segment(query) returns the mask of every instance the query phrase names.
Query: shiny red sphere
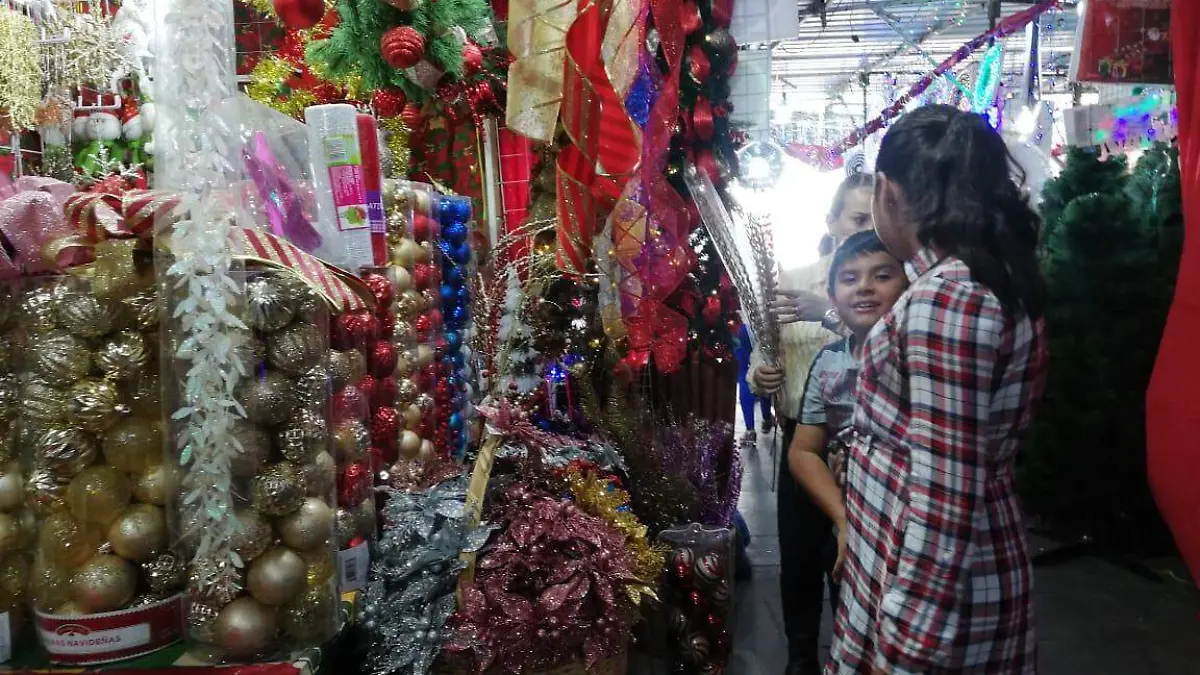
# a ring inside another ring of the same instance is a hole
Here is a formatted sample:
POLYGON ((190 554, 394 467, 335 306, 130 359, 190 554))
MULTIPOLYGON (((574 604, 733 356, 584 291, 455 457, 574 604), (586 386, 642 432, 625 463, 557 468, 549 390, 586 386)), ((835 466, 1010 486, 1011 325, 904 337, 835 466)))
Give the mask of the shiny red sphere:
POLYGON ((395 403, 397 392, 397 379, 393 376, 381 377, 376 381, 374 390, 372 393, 371 400, 373 407, 390 406, 395 403))
POLYGON ((424 290, 430 287, 435 281, 435 269, 430 263, 419 263, 413 266, 412 275, 415 287, 419 290, 424 290))
POLYGON ((366 419, 369 411, 367 398, 357 386, 351 385, 343 388, 334 394, 332 398, 332 415, 335 423, 354 420, 361 420, 366 419))
POLYGON ((388 377, 394 373, 397 365, 398 355, 395 345, 386 340, 378 340, 368 353, 368 364, 371 374, 378 378, 388 377))
POLYGON ((334 348, 341 350, 364 347, 371 344, 377 339, 379 332, 379 327, 377 319, 367 311, 363 310, 339 315, 334 322, 332 333, 332 340, 334 348))
POLYGON ((395 296, 394 288, 391 283, 384 275, 376 273, 367 273, 362 278, 362 282, 367 286, 375 300, 376 304, 376 312, 380 312, 385 311, 391 304, 395 296))
POLYGON ((394 407, 386 406, 376 409, 372 417, 370 429, 372 444, 381 447, 390 448, 396 446, 398 433, 401 427, 402 421, 400 416, 394 407))
POLYGON ((350 507, 356 506, 369 496, 373 489, 373 475, 371 470, 364 462, 353 462, 341 470, 337 482, 337 497, 339 506, 350 507))

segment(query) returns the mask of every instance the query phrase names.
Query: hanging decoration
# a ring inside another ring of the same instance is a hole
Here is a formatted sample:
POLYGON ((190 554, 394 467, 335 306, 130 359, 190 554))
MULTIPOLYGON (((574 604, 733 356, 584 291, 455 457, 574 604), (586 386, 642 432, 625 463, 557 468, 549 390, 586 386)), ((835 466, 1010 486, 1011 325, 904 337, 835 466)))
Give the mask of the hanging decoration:
POLYGON ((32 125, 36 108, 42 93, 42 73, 35 44, 37 33, 34 25, 30 18, 4 6, 0 6, 0 82, 4 83, 0 88, 0 133, 13 129, 20 130, 32 125))
POLYGON ((1002 41, 996 41, 985 53, 978 67, 978 76, 974 86, 971 104, 971 110, 982 115, 995 107, 1003 73, 1004 47, 1002 41))
POLYGON ((563 66, 566 34, 576 15, 576 3, 569 0, 515 0, 509 4, 508 31, 508 42, 514 58, 508 73, 509 98, 511 103, 506 110, 506 127, 533 140, 552 142, 557 123, 562 95, 563 66))

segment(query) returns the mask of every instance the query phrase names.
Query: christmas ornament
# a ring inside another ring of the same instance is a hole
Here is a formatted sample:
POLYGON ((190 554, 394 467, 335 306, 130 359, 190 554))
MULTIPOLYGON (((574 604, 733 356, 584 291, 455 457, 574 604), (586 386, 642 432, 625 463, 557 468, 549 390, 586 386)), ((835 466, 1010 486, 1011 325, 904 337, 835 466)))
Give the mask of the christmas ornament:
POLYGON ((21 396, 23 403, 23 413, 25 417, 46 424, 65 421, 65 407, 67 395, 66 391, 52 386, 45 382, 37 379, 31 379, 22 387, 21 396))
POLYGON ((413 67, 422 59, 425 47, 424 37, 411 26, 398 26, 390 29, 382 35, 380 45, 380 52, 386 62, 394 68, 402 70, 413 67))
POLYGON ((327 368, 323 365, 316 365, 308 370, 297 379, 295 387, 297 401, 301 407, 310 409, 323 407, 328 398, 330 381, 327 368))
POLYGON ((276 614, 272 608, 262 604, 253 598, 243 597, 235 600, 221 609, 213 622, 212 633, 215 643, 222 647, 227 657, 234 659, 247 659, 252 658, 266 651, 275 637, 277 630, 276 614))
POLYGON ((278 546, 267 551, 253 561, 247 575, 247 589, 253 597, 264 605, 277 606, 286 603, 303 590, 307 569, 304 562, 297 553, 283 546, 278 546))
POLYGON ((244 290, 247 309, 247 324, 260 331, 270 332, 283 328, 291 322, 294 315, 294 308, 281 290, 278 280, 269 276, 262 276, 247 281, 244 290))
POLYGON ((368 362, 371 374, 380 378, 392 375, 397 365, 397 352, 395 347, 391 342, 384 340, 380 340, 374 344, 368 358, 368 362))
POLYGON ((175 469, 171 464, 161 463, 139 474, 133 476, 132 491, 134 498, 140 502, 162 506, 166 505, 177 484, 177 479, 175 469))
POLYGON ((131 488, 128 478, 118 470, 106 465, 97 465, 85 469, 72 479, 67 490, 67 499, 72 515, 82 523, 93 523, 104 526, 110 524, 129 503, 131 496, 131 488))
POLYGON ((327 544, 333 530, 334 512, 322 499, 310 497, 303 500, 302 505, 294 512, 280 520, 277 524, 281 539, 286 545, 298 550, 312 550, 327 544))
POLYGON ((390 305, 394 297, 394 291, 391 283, 385 275, 377 273, 368 273, 362 276, 363 283, 367 286, 375 300, 376 306, 382 308, 390 305))
POLYGON ((0 470, 0 512, 10 512, 20 507, 24 500, 24 484, 20 465, 16 462, 10 462, 0 470))
POLYGON ((61 291, 60 286, 46 285, 30 290, 22 297, 20 311, 22 324, 26 329, 35 334, 40 334, 48 332, 56 328, 57 322, 55 308, 58 296, 61 291))
POLYGON ((483 66, 484 60, 482 51, 479 46, 471 42, 467 42, 463 47, 463 66, 465 74, 473 74, 479 72, 483 66))
POLYGON ((192 601, 188 606, 187 627, 188 633, 193 639, 206 644, 214 644, 217 639, 215 628, 216 619, 219 611, 208 603, 192 601))
POLYGON ((365 311, 343 313, 335 319, 332 334, 335 349, 346 350, 370 344, 378 337, 378 323, 374 316, 365 311))
MULTIPOLYGON (((384 407, 376 408, 373 414, 369 438, 369 442, 379 447, 385 448, 394 446, 398 440, 397 435, 400 429, 399 415, 394 407, 384 407)), ((363 446, 362 451, 367 450, 363 446)))
POLYGON ((325 13, 325 4, 323 0, 271 0, 275 13, 286 27, 292 30, 299 31, 311 28, 321 21, 325 13))
POLYGON ((406 102, 406 98, 402 90, 392 88, 378 89, 372 93, 371 103, 378 118, 385 118, 394 117, 400 114, 406 102))
POLYGON ((32 449, 35 460, 39 465, 49 468, 61 476, 69 477, 75 475, 94 462, 101 446, 94 436, 73 427, 52 425, 43 427, 35 426, 26 427, 33 435, 32 449))
MULTIPOLYGON (((253 476, 268 459, 272 448, 271 437, 269 433, 248 420, 239 418, 234 421, 231 431, 231 436, 239 446, 237 453, 231 456, 230 463, 230 471, 235 477, 245 478, 253 476)), ((244 399, 243 402, 249 414, 250 408, 244 399)))
POLYGON ((422 440, 419 435, 410 430, 406 430, 401 433, 399 444, 400 451, 404 457, 411 459, 417 458, 420 449, 422 440))
POLYGON ((121 300, 120 304, 133 329, 144 332, 156 330, 159 325, 159 317, 162 306, 155 288, 151 288, 121 300))
POLYGON ((350 349, 345 351, 330 350, 328 371, 334 391, 350 384, 356 382, 366 374, 366 359, 358 349, 350 349))
POLYGON ((333 420, 339 424, 365 419, 369 409, 369 402, 367 397, 359 387, 350 384, 333 395, 331 404, 333 420))
POLYGON ((696 577, 704 584, 711 585, 724 578, 724 566, 721 556, 716 552, 709 552, 697 559, 695 566, 696 577))
POLYGON ((163 595, 176 591, 184 585, 185 579, 185 569, 181 560, 171 553, 162 553, 141 564, 142 575, 150 589, 154 594, 163 595))
POLYGON ((328 427, 324 416, 309 409, 301 409, 296 412, 291 421, 278 432, 276 438, 276 446, 285 459, 296 464, 303 464, 310 461, 327 446, 329 439, 328 427))
POLYGON ((106 433, 103 443, 103 450, 106 463, 121 471, 133 474, 140 474, 163 461, 163 443, 161 422, 157 419, 130 417, 120 422, 106 433))
POLYGON ((374 389, 370 397, 372 406, 377 407, 393 405, 396 401, 398 387, 396 378, 391 376, 381 378, 376 381, 374 389))
POLYGON ((241 522, 241 532, 231 541, 231 546, 243 561, 248 563, 254 560, 264 552, 271 545, 273 538, 271 524, 263 515, 250 508, 242 507, 235 510, 235 517, 241 522))
POLYGON ((237 386, 236 397, 246 411, 247 419, 256 424, 269 427, 280 425, 290 418, 297 403, 291 382, 283 375, 274 371, 267 371, 259 375, 245 380, 237 386))
POLYGON ((280 609, 280 623, 285 634, 292 640, 300 644, 320 644, 332 631, 336 624, 337 612, 336 603, 327 588, 311 588, 280 609))
POLYGON ((267 360, 271 365, 288 374, 299 375, 321 362, 326 350, 324 337, 315 325, 304 323, 296 323, 268 335, 267 342, 267 360))
POLYGON ((358 421, 349 421, 339 424, 334 431, 334 456, 338 463, 342 463, 361 460, 370 444, 372 436, 366 425, 358 421))
POLYGON ((709 595, 714 605, 720 608, 727 607, 731 598, 730 591, 726 581, 722 579, 715 584, 709 591, 709 595))
POLYGON ((340 507, 335 511, 333 536, 335 544, 339 550, 344 550, 348 548, 351 540, 357 535, 357 518, 353 508, 347 507, 340 507))
POLYGON ((115 308, 104 303, 91 293, 85 292, 66 292, 58 299, 54 306, 57 323, 71 334, 81 338, 97 338, 111 332, 118 318, 115 308))
POLYGON ((362 462, 353 462, 343 469, 337 481, 337 501, 339 505, 344 506, 357 504, 370 496, 373 488, 372 481, 372 474, 369 466, 362 462))
POLYGON ((66 509, 66 491, 69 484, 69 478, 58 474, 50 469, 36 468, 29 472, 25 485, 26 499, 27 504, 38 514, 42 515, 66 509))
POLYGON ((115 553, 128 560, 139 562, 146 561, 167 546, 167 525, 164 513, 160 507, 148 504, 135 504, 126 508, 108 528, 108 540, 111 544, 115 553))
POLYGON ((5 513, 0 513, 0 556, 7 555, 15 552, 24 547, 27 543, 24 531, 21 524, 13 515, 5 513))
POLYGON ((32 357, 33 371, 50 382, 66 386, 85 377, 91 366, 92 354, 85 341, 64 331, 54 331, 34 338, 29 350, 32 357))
POLYGON ((87 613, 95 613, 112 611, 122 608, 132 600, 136 591, 137 577, 135 567, 119 556, 108 554, 96 554, 86 561, 74 574, 71 581, 72 600, 87 613))
POLYGON ((65 409, 67 421, 85 431, 94 432, 101 432, 116 424, 124 414, 128 413, 128 408, 121 403, 120 394, 115 384, 106 381, 89 379, 80 382, 71 387, 66 398, 65 409))
POLYGON ((94 363, 108 378, 122 380, 130 378, 142 372, 150 362, 151 353, 142 335, 134 331, 121 331, 100 345, 92 357, 94 363))
POLYGON ((303 465, 300 469, 306 495, 313 497, 328 495, 334 488, 337 472, 337 466, 333 456, 322 450, 311 463, 303 465))
POLYGON ((242 336, 242 340, 234 349, 234 358, 240 363, 247 373, 253 374, 266 360, 266 343, 258 337, 248 336, 242 336))
POLYGON ((310 589, 319 587, 330 581, 336 572, 336 554, 327 547, 323 547, 310 551, 302 551, 298 552, 305 561, 307 566, 307 585, 310 589))
POLYGON ((251 480, 251 500, 255 508, 261 513, 272 516, 283 516, 291 513, 298 509, 304 501, 304 492, 300 482, 300 476, 294 465, 288 462, 280 462, 268 466, 251 480))

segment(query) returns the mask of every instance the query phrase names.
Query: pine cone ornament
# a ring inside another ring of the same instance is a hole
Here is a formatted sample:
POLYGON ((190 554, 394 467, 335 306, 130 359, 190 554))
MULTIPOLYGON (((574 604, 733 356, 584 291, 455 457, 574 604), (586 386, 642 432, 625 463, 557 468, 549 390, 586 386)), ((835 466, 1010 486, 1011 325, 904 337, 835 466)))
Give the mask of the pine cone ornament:
POLYGON ((483 53, 479 46, 469 41, 464 44, 462 53, 463 57, 464 71, 468 74, 473 74, 480 71, 483 65, 483 53))
POLYGON ((421 34, 410 26, 399 26, 388 30, 381 38, 381 53, 387 63, 396 69, 405 69, 415 66, 423 57, 425 43, 421 34))

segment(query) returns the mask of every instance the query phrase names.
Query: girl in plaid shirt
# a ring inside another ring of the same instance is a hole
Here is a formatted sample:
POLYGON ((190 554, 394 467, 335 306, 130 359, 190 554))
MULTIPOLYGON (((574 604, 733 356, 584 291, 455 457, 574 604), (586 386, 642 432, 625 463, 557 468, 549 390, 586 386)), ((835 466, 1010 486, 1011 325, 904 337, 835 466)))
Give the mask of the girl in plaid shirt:
POLYGON ((1031 561, 1015 485, 1014 460, 1042 392, 1047 358, 1042 319, 1044 290, 1035 255, 1040 222, 1012 178, 1012 160, 1001 137, 979 116, 947 106, 925 106, 903 116, 885 135, 878 157, 873 213, 877 233, 891 252, 906 262, 911 287, 872 331, 863 347, 847 468, 844 564, 828 674, 969 674, 1008 675, 1036 673, 1031 561))

